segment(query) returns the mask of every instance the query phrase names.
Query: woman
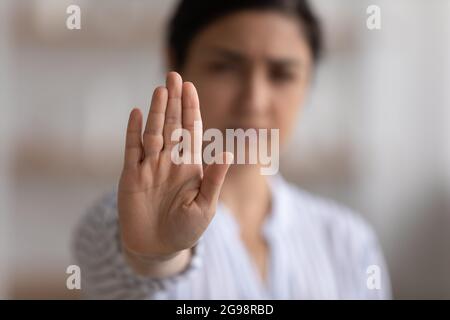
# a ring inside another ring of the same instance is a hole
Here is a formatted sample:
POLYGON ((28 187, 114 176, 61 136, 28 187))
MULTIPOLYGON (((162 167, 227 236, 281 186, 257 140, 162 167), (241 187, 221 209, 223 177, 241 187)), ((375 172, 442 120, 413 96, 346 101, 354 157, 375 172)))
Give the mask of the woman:
POLYGON ((173 164, 171 152, 178 141, 170 139, 175 129, 182 128, 193 131, 195 121, 203 121, 203 129, 218 128, 222 133, 227 129, 278 129, 282 146, 294 127, 297 112, 303 102, 320 54, 320 25, 305 0, 218 0, 212 1, 182 0, 171 20, 168 35, 168 59, 170 68, 177 71, 168 73, 165 86, 155 89, 145 126, 141 110, 135 109, 131 112, 127 130, 124 165, 117 193, 110 194, 98 203, 83 220, 76 234, 75 252, 82 272, 82 286, 88 296, 95 298, 206 299, 374 299, 390 297, 389 280, 381 252, 373 232, 357 215, 334 203, 311 195, 285 182, 281 176, 268 177, 260 174, 261 164, 230 165, 232 153, 217 155, 228 161, 208 165, 194 164, 173 164), (370 284, 370 276, 376 276, 374 287, 370 284), (366 273, 372 269, 379 272, 375 275, 366 273))

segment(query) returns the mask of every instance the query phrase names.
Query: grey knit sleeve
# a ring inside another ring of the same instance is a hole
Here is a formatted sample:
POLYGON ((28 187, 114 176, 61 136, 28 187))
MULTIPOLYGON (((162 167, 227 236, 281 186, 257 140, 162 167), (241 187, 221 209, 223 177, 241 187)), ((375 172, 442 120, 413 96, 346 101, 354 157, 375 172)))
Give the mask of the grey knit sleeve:
POLYGON ((128 264, 122 252, 118 225, 117 200, 116 192, 112 192, 93 205, 81 220, 74 233, 72 245, 75 259, 81 271, 81 290, 83 298, 98 299, 164 299, 169 297, 171 288, 179 281, 185 281, 189 275, 200 266, 203 247, 201 239, 193 249, 193 255, 187 268, 179 274, 168 278, 160 279, 149 278, 136 274, 128 264))

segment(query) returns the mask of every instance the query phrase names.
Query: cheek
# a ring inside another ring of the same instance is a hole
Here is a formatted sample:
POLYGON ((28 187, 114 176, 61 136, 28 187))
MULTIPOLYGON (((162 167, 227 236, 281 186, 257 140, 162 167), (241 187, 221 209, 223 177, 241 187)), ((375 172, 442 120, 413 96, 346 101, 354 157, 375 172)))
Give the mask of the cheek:
POLYGON ((202 118, 205 128, 224 128, 229 121, 226 121, 231 113, 234 94, 233 88, 216 82, 208 81, 197 82, 197 88, 199 96, 202 118))
POLYGON ((277 106, 273 109, 273 113, 272 115, 274 120, 273 127, 276 127, 280 129, 280 142, 284 142, 289 137, 298 121, 298 114, 303 107, 304 88, 286 91, 279 91, 278 100, 277 106))
POLYGON ((297 122, 296 112, 289 113, 287 112, 283 112, 283 114, 279 115, 280 137, 280 142, 285 142, 289 137, 292 133, 293 129, 295 126, 297 122))
POLYGON ((296 117, 293 112, 289 112, 286 110, 286 106, 278 108, 272 113, 272 123, 270 127, 275 129, 279 129, 280 143, 283 143, 289 137, 296 122, 296 117))

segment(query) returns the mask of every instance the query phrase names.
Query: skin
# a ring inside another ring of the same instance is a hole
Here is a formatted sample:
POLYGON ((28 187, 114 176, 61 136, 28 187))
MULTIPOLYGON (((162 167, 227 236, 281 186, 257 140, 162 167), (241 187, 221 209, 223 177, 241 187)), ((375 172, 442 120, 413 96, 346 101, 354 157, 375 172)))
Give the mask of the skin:
MULTIPOLYGON (((192 248, 211 222, 219 199, 229 208, 240 227, 242 240, 263 281, 267 281, 268 247, 261 235, 261 228, 271 208, 271 196, 266 177, 260 174, 259 165, 240 165, 216 164, 206 166, 190 164, 174 165, 170 159, 170 150, 174 143, 170 141, 170 133, 177 127, 191 128, 194 120, 203 120, 203 129, 218 128, 224 132, 226 128, 279 128, 281 147, 291 133, 309 85, 313 65, 311 52, 303 36, 298 21, 286 15, 273 11, 242 11, 222 18, 209 25, 193 39, 181 75, 172 71, 167 75, 166 86, 157 88, 154 93, 143 135, 143 115, 137 108, 131 112, 127 132, 124 166, 119 185, 118 202, 122 245, 128 261, 138 274, 154 277, 167 277, 180 272, 189 264, 192 248)), ((222 154, 230 160, 231 154, 222 154)))

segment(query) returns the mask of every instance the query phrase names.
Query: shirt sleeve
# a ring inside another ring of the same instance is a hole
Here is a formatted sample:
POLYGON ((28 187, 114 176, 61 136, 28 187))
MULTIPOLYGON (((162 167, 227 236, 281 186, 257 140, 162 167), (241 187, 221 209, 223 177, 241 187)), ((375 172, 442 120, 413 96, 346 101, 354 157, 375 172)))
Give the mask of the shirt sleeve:
POLYGON ((342 292, 341 299, 357 299, 368 300, 391 299, 391 291, 389 274, 378 238, 370 225, 360 216, 352 212, 345 212, 339 221, 335 221, 335 225, 334 229, 336 233, 333 239, 335 249, 334 251, 337 255, 340 274, 341 287, 346 289, 342 292))
POLYGON ((118 220, 116 193, 114 192, 103 198, 92 206, 81 220, 75 231, 72 245, 75 259, 81 271, 81 289, 83 298, 96 299, 165 299, 169 297, 171 289, 180 281, 187 281, 191 273, 198 269, 202 261, 203 244, 201 238, 193 248, 192 258, 186 269, 174 276, 161 279, 147 277, 136 274, 126 261, 121 248, 118 220))
POLYGON ((392 299, 389 273, 382 250, 377 237, 372 229, 365 226, 366 234, 356 252, 357 253, 355 266, 357 266, 356 274, 360 276, 360 286, 358 298, 371 300, 388 299, 392 299))

